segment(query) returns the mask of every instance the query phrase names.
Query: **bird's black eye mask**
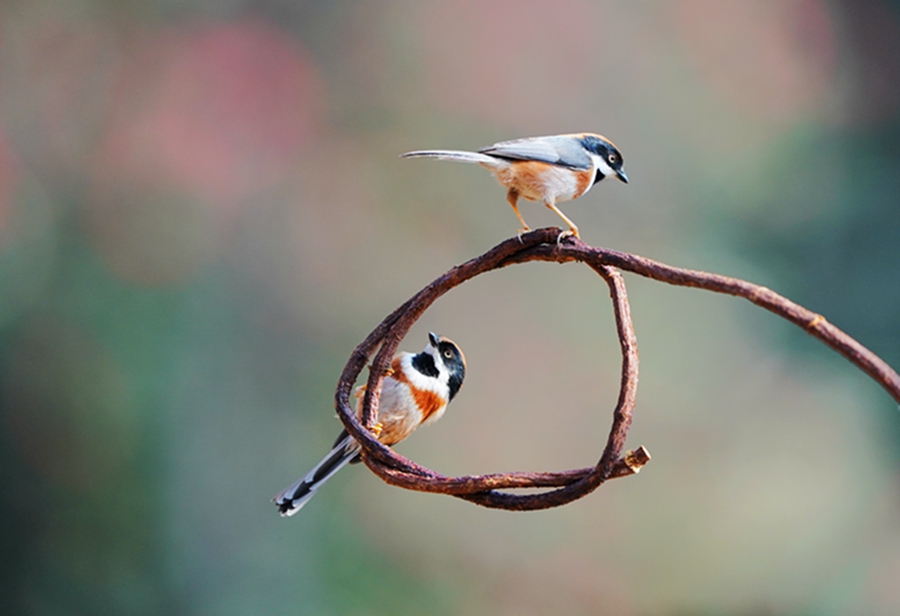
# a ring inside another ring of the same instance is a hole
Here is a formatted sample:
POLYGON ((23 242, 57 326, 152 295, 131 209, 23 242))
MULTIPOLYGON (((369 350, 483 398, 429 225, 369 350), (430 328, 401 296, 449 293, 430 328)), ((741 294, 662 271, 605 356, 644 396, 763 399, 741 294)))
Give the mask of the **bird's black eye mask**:
POLYGON ((439 345, 438 349, 437 349, 443 363, 452 372, 458 368, 464 370, 465 368, 461 357, 458 350, 453 344, 444 342, 439 345))
POLYGON ((448 381, 450 400, 452 400, 461 387, 466 371, 464 362, 457 348, 452 343, 441 343, 438 348, 442 363, 447 367, 450 377, 448 381))
POLYGON ((602 140, 592 135, 589 135, 584 137, 581 141, 583 147, 590 152, 598 155, 604 158, 607 156, 610 151, 609 145, 602 140))
POLYGON ((612 169, 619 169, 624 162, 620 153, 612 146, 608 143, 594 136, 587 136, 580 141, 586 150, 601 157, 612 169))

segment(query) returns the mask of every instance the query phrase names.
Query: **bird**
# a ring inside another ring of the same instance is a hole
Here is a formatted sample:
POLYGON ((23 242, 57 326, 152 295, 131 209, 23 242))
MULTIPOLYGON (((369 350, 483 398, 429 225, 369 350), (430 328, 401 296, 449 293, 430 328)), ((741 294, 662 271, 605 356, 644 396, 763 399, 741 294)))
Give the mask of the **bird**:
POLYGON ((564 220, 570 229, 559 237, 570 235, 580 238, 578 227, 557 207, 557 203, 575 199, 585 194, 593 185, 610 176, 614 176, 624 183, 628 183, 622 155, 610 140, 596 133, 577 133, 525 138, 499 142, 475 152, 450 150, 424 150, 407 152, 401 155, 402 159, 423 157, 477 164, 491 171, 502 185, 508 189, 507 198, 522 226, 518 234, 531 230, 518 209, 518 198, 541 202, 564 220))
MULTIPOLYGON (((430 332, 427 345, 421 353, 400 352, 393 356, 387 376, 383 380, 377 419, 373 431, 381 443, 392 446, 404 440, 419 427, 433 423, 443 415, 447 406, 461 388, 466 372, 466 359, 460 347, 451 340, 430 332)), ((321 486, 345 465, 360 462, 360 444, 344 429, 337 438, 330 452, 302 478, 279 493, 272 499, 282 517, 294 515, 313 497, 321 486)), ((362 401, 366 386, 362 385, 355 390, 357 416, 361 417, 362 401)))

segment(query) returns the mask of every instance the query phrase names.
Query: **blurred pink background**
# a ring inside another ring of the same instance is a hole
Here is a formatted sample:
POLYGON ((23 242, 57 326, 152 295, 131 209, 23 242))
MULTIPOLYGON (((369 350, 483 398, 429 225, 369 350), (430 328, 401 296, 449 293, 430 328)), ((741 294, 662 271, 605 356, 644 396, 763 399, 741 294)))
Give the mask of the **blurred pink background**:
MULTIPOLYGON (((647 446, 654 458, 639 476, 612 482, 584 500, 557 510, 516 515, 386 486, 361 466, 344 469, 300 515, 282 521, 268 499, 319 460, 340 428, 332 409, 333 386, 352 348, 390 311, 439 274, 514 234, 518 224, 494 178, 476 167, 398 159, 403 151, 428 148, 474 149, 515 137, 583 131, 606 134, 623 152, 631 184, 605 183, 563 208, 590 243, 763 283, 822 314, 898 367, 900 363, 900 9, 897 2, 686 0, 677 3, 571 0, 316 2, 275 0, 110 2, 33 0, 0 6, 0 402, 2 603, 14 614, 240 614, 282 611, 303 614, 900 614, 900 501, 898 408, 886 393, 824 347, 741 301, 627 277, 641 352, 641 385, 629 447, 647 446)), ((479 277, 437 302, 401 346, 418 352, 429 329, 455 339, 469 358, 468 380, 443 420, 397 447, 404 455, 445 474, 575 468, 598 459, 617 392, 619 356, 606 289, 587 268, 530 264, 479 277)), ((534 227, 559 224, 547 209, 526 202, 522 213, 534 227)))

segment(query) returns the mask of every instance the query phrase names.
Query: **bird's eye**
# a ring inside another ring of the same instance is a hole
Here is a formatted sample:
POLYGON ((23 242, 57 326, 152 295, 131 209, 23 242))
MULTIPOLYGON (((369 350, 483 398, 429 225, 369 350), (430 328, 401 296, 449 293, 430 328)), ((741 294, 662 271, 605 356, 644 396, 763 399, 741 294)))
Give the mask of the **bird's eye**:
POLYGON ((446 350, 443 354, 445 358, 449 358, 448 359, 452 358, 453 355, 451 351, 450 350, 446 350))
POLYGON ((608 156, 608 159, 609 163, 614 164, 616 163, 618 158, 616 154, 612 153, 608 156))

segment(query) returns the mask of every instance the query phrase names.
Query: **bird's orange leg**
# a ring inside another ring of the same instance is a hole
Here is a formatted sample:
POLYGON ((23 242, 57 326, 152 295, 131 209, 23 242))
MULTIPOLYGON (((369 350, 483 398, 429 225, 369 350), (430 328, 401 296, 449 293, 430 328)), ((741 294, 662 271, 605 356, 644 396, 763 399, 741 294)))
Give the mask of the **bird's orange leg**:
POLYGON ((519 193, 514 189, 510 189, 507 195, 507 199, 514 211, 522 226, 518 233, 519 237, 523 233, 531 230, 520 213, 517 204, 519 193))
POLYGON ((555 204, 555 200, 545 200, 545 206, 554 211, 558 216, 562 218, 569 227, 570 231, 565 231, 559 235, 558 241, 568 236, 573 235, 576 237, 580 238, 578 226, 562 213, 555 204))

